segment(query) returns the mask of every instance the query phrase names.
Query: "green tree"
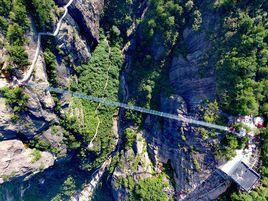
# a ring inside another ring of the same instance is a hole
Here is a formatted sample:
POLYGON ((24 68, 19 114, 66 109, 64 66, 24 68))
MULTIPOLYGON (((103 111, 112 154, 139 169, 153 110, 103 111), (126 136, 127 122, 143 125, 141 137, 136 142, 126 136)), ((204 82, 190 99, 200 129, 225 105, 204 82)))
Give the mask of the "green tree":
POLYGON ((27 1, 27 5, 28 5, 30 9, 34 11, 35 19, 39 29, 44 31, 46 30, 50 30, 50 32, 53 28, 54 20, 52 12, 55 7, 55 2, 52 0, 29 0, 31 1, 27 1))
POLYGON ((29 64, 28 60, 28 56, 26 52, 25 51, 24 47, 17 45, 12 45, 14 46, 9 46, 8 49, 10 56, 11 61, 19 68, 22 68, 28 65, 29 64))
POLYGON ((6 17, 8 16, 10 11, 12 7, 12 1, 10 0, 0 0, 0 10, 1 16, 6 17))
POLYGON ((29 28, 30 24, 30 22, 27 16, 27 12, 26 7, 24 1, 25 0, 17 0, 13 1, 13 7, 10 13, 9 14, 10 19, 15 23, 17 23, 22 29, 27 30, 29 28))
POLYGON ((151 201, 151 200, 158 201, 168 201, 168 197, 166 193, 164 192, 163 191, 164 186, 163 182, 161 178, 146 178, 148 179, 144 179, 138 182, 137 186, 135 188, 135 196, 136 200, 151 201))
MULTIPOLYGON (((256 115, 267 99, 267 95, 265 91, 264 83, 267 78, 265 65, 267 67, 267 44, 266 40, 267 34, 267 29, 264 27, 267 20, 261 10, 253 15, 245 9, 244 4, 238 4, 237 7, 242 6, 241 11, 240 9, 228 8, 222 16, 223 20, 221 32, 222 36, 219 47, 219 57, 217 69, 217 91, 221 106, 223 110, 233 114, 251 114, 256 115), (233 10, 230 13, 228 9, 233 10)), ((253 7, 252 9, 258 10, 258 8, 253 7)), ((236 4, 233 1, 231 4, 236 4)))
POLYGON ((6 35, 8 27, 8 20, 2 16, 0 16, 0 29, 1 27, 0 32, 5 35, 6 35))
POLYGON ((23 88, 19 87, 13 88, 15 89, 10 89, 6 87, 0 90, 0 94, 5 98, 7 104, 12 108, 15 113, 18 113, 27 110, 27 102, 29 98, 30 97, 26 94, 25 93, 23 88))
POLYGON ((256 97, 254 93, 252 88, 250 88, 240 91, 238 91, 237 94, 236 99, 235 99, 237 103, 236 112, 241 114, 246 115, 250 114, 253 115, 257 115, 258 113, 258 109, 259 105, 256 99, 256 97))
POLYGON ((13 23, 8 26, 7 34, 7 38, 10 44, 13 45, 22 45, 23 41, 24 32, 20 25, 16 23, 13 23))
POLYGON ((51 84, 56 85, 58 81, 57 76, 56 60, 56 56, 54 55, 52 51, 47 48, 46 48, 44 52, 44 58, 46 66, 47 74, 48 72, 49 81, 51 84))
POLYGON ((72 176, 68 176, 66 180, 64 182, 61 189, 62 198, 65 200, 66 198, 66 200, 70 198, 70 197, 74 195, 76 187, 75 181, 72 176))

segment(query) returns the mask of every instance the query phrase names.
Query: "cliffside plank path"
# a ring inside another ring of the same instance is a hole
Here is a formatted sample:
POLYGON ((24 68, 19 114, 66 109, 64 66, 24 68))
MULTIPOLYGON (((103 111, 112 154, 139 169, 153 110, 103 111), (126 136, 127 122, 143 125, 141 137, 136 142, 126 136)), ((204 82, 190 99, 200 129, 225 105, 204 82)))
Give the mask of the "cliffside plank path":
MULTIPOLYGON (((60 94, 70 94, 74 97, 80 98, 104 104, 110 106, 118 107, 130 110, 132 110, 153 115, 154 115, 179 121, 186 123, 207 127, 219 130, 231 132, 229 128, 227 127, 214 124, 194 119, 194 118, 184 116, 180 115, 176 115, 158 111, 140 107, 136 106, 134 106, 105 99, 83 94, 70 91, 63 90, 59 88, 57 88, 47 87, 42 89, 45 91, 49 91, 54 92, 60 94)), ((23 86, 27 85, 32 87, 36 87, 41 88, 36 84, 32 83, 30 84, 28 83, 33 72, 39 55, 40 54, 41 44, 41 37, 44 36, 57 36, 60 30, 63 20, 66 16, 68 12, 68 7, 72 4, 74 0, 70 0, 64 7, 63 5, 64 11, 64 13, 58 22, 55 30, 53 33, 47 32, 39 32, 38 34, 37 47, 34 58, 30 67, 28 71, 22 80, 18 80, 19 86, 23 86)))
POLYGON ((19 85, 25 85, 29 80, 32 74, 37 61, 38 57, 40 53, 41 45, 41 36, 53 36, 53 37, 57 36, 60 30, 63 20, 66 16, 68 12, 68 7, 72 4, 74 0, 70 0, 64 7, 63 5, 64 10, 64 14, 62 16, 59 20, 56 27, 55 31, 53 33, 47 32, 39 32, 38 34, 37 47, 34 58, 30 67, 28 71, 22 80, 19 80, 19 85))

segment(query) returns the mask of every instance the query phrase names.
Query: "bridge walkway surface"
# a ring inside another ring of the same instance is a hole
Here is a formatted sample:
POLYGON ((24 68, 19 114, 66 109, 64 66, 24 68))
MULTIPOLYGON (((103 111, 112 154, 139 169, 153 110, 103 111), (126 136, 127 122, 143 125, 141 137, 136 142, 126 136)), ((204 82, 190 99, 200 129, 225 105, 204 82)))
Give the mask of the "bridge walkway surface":
POLYGON ((187 123, 210 128, 224 131, 231 132, 229 128, 228 127, 210 123, 207 122, 194 119, 195 118, 185 116, 172 114, 159 111, 131 105, 124 103, 113 101, 103 98, 95 97, 90 95, 82 94, 84 93, 73 92, 68 90, 60 89, 62 88, 47 87, 43 87, 40 85, 33 83, 29 83, 28 86, 38 88, 42 90, 47 91, 54 92, 58 94, 69 94, 74 97, 91 101, 101 103, 108 106, 124 108, 124 109, 136 111, 162 117, 187 123))

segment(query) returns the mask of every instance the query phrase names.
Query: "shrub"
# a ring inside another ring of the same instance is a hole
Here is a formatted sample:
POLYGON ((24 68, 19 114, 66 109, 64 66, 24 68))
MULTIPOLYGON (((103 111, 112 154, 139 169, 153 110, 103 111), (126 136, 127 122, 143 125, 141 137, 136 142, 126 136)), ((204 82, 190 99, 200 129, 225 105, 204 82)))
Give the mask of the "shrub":
POLYGON ((30 9, 30 10, 34 11, 35 19, 39 29, 43 31, 46 30, 52 30, 54 21, 52 12, 55 6, 55 2, 52 0, 29 0, 31 1, 27 1, 27 4, 30 9))
POLYGON ((8 46, 8 49, 10 56, 11 61, 20 69, 25 67, 25 66, 29 65, 28 58, 28 56, 23 46, 15 45, 11 46, 8 46))
POLYGON ((12 7, 12 2, 14 1, 6 0, 1 0, 0 3, 0 10, 1 16, 7 17, 8 16, 10 11, 12 7))
POLYGON ((202 137, 202 139, 206 139, 208 136, 208 132, 205 128, 201 127, 199 128, 198 129, 198 130, 202 137))
POLYGON ((7 34, 7 38, 10 44, 10 48, 14 47, 12 46, 13 44, 18 46, 22 45, 23 41, 24 32, 22 28, 17 23, 13 23, 8 26, 7 34))
POLYGON ((17 23, 25 32, 30 26, 30 21, 27 16, 27 13, 24 0, 15 0, 17 1, 13 1, 13 7, 10 13, 9 14, 10 19, 15 23, 17 23))
POLYGON ((63 199, 67 199, 71 197, 75 192, 75 188, 76 188, 75 182, 73 178, 74 177, 69 176, 64 182, 62 188, 62 195, 63 199))
POLYGON ((161 177, 157 178, 157 177, 155 178, 149 178, 139 181, 139 182, 135 188, 135 196, 136 200, 140 200, 149 201, 153 200, 156 201, 168 201, 168 197, 166 193, 162 191, 165 186, 161 177))
POLYGON ((42 156, 40 151, 36 149, 33 149, 31 155, 32 155, 32 159, 31 162, 34 163, 41 159, 42 156))
POLYGON ((194 21, 192 26, 193 30, 198 31, 200 29, 202 22, 202 16, 200 11, 199 10, 195 10, 194 13, 194 21))
POLYGON ((46 48, 44 52, 44 58, 46 66, 47 73, 49 78, 49 82, 53 84, 54 85, 56 85, 58 82, 57 76, 56 61, 56 57, 52 52, 52 51, 47 48, 46 48))
POLYGON ((216 100, 212 101, 214 102, 210 102, 205 106, 207 107, 203 108, 204 112, 204 119, 206 122, 210 122, 211 123, 217 121, 219 118, 219 108, 218 104, 216 100))
POLYGON ((30 97, 26 94, 25 93, 23 88, 17 87, 13 89, 10 89, 6 87, 0 90, 0 94, 6 99, 6 103, 12 108, 14 113, 17 114, 21 112, 26 110, 27 102, 29 98, 30 97))
POLYGON ((201 167, 200 164, 197 159, 194 158, 193 161, 195 167, 198 172, 201 171, 201 167))
POLYGON ((126 144, 125 148, 127 149, 133 146, 133 144, 136 138, 136 133, 133 129, 129 128, 128 128, 125 130, 126 144))
POLYGON ((4 34, 8 33, 7 32, 8 26, 8 20, 2 16, 0 16, 0 32, 4 34))

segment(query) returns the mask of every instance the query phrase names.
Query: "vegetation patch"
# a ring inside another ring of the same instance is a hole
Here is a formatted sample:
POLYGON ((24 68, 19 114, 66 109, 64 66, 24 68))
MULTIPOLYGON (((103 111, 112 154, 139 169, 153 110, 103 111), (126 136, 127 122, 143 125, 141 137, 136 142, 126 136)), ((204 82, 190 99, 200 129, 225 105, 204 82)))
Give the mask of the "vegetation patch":
POLYGON ((127 177, 127 178, 123 180, 123 186, 127 187, 129 191, 129 195, 128 200, 132 201, 137 200, 144 200, 148 201, 150 200, 161 201, 165 201, 169 200, 168 195, 164 192, 164 188, 168 187, 169 184, 164 181, 162 174, 158 176, 152 177, 144 179, 142 179, 136 183, 134 181, 131 177, 127 177))
POLYGON ((44 31, 52 31, 54 27, 55 22, 55 18, 53 15, 53 11, 57 8, 54 1, 52 0, 27 0, 27 5, 30 11, 34 11, 33 13, 35 21, 38 26, 39 30, 44 31))
POLYGON ((42 151, 46 151, 56 154, 54 155, 58 155, 60 152, 61 151, 57 148, 52 146, 52 145, 49 141, 39 138, 41 137, 36 136, 33 140, 30 141, 30 147, 33 147, 38 150, 42 151))
POLYGON ((42 156, 40 151, 36 149, 33 149, 31 154, 32 158, 31 163, 34 163, 40 160, 42 156))
POLYGON ((16 68, 18 69, 22 69, 29 64, 28 60, 28 56, 23 45, 24 45, 25 38, 24 36, 27 31, 29 31, 30 25, 30 20, 28 19, 26 7, 24 0, 18 0, 10 1, 4 0, 0 2, 1 19, 0 17, 0 32, 5 36, 7 40, 4 46, 6 50, 7 49, 10 56, 10 60, 14 66, 10 66, 7 73, 13 73, 12 69, 16 68))
POLYGON ((51 85, 56 85, 58 82, 57 71, 56 66, 57 68, 56 63, 56 57, 53 53, 49 48, 46 48, 43 55, 44 55, 45 65, 46 63, 46 68, 49 80, 49 83, 53 84, 51 85))
POLYGON ((68 176, 67 178, 62 185, 60 191, 60 193, 55 196, 52 200, 53 201, 59 201, 66 200, 70 200, 71 197, 75 194, 76 190, 76 184, 74 178, 72 176, 68 176))
POLYGON ((267 113, 265 104, 268 100, 267 89, 268 80, 267 65, 267 59, 268 55, 267 46, 267 20, 266 13, 261 9, 262 1, 257 1, 251 4, 246 5, 245 3, 233 1, 217 1, 225 3, 218 5, 221 14, 222 22, 220 36, 220 41, 217 41, 218 51, 219 56, 216 70, 217 76, 217 93, 220 101, 220 105, 223 110, 231 114, 254 115, 267 113), (249 12, 253 10, 255 12, 249 12))
MULTIPOLYGON (((68 141, 72 141, 72 144, 76 143, 77 146, 90 142, 97 131, 96 137, 93 142, 93 150, 90 151, 86 148, 82 148, 80 155, 82 167, 84 169, 90 170, 103 162, 108 154, 112 151, 115 144, 114 133, 112 129, 113 125, 113 119, 117 112, 116 108, 111 107, 84 100, 79 100, 74 98, 71 103, 69 112, 66 117, 62 122, 62 126, 80 135, 79 139, 74 135, 67 137, 68 141), (87 160, 91 160, 96 159, 91 165, 87 160)), ((80 92, 97 97, 116 101, 118 100, 119 78, 119 72, 123 64, 123 58, 120 50, 118 46, 110 46, 104 35, 102 35, 99 44, 94 51, 90 60, 87 64, 80 66, 75 69, 78 77, 78 82, 73 82, 70 88, 74 91, 80 92)))
POLYGON ((6 102, 11 108, 14 113, 14 120, 17 119, 18 119, 18 115, 22 112, 27 110, 27 102, 29 98, 29 96, 25 93, 23 88, 19 87, 18 87, 11 89, 7 87, 3 87, 5 88, 0 89, 0 94, 4 97, 6 102))

